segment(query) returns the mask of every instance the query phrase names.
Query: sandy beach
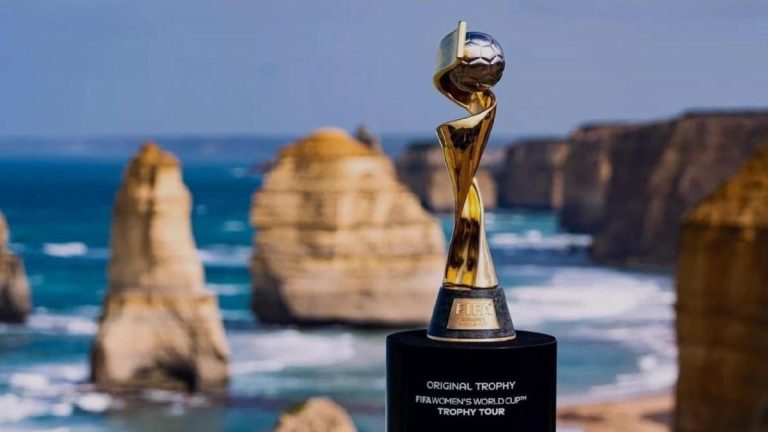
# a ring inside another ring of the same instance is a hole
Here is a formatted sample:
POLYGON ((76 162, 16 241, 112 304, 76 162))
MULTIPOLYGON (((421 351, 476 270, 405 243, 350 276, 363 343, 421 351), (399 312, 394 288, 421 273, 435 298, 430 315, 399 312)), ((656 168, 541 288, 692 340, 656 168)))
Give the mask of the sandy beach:
POLYGON ((559 423, 558 432, 666 432, 670 430, 674 400, 671 393, 664 394, 645 396, 609 402, 604 402, 580 405, 569 405, 560 408, 558 414, 559 423))

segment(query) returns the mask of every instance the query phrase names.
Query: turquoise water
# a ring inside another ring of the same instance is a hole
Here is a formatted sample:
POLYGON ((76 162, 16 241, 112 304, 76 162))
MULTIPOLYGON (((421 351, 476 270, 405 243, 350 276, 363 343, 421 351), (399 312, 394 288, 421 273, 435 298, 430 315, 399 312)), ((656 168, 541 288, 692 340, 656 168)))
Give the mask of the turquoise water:
MULTIPOLYGON (((184 177, 194 196, 193 226, 210 289, 218 294, 233 356, 230 396, 221 400, 150 391, 131 401, 97 393, 87 384, 87 357, 105 287, 111 205, 122 171, 122 163, 30 160, 0 160, 0 206, 12 227, 12 247, 24 258, 32 287, 35 309, 27 326, 0 326, 0 430, 113 431, 267 431, 281 410, 311 395, 330 395, 349 409, 361 431, 383 431, 384 363, 384 331, 357 330, 340 327, 312 329, 261 326, 250 312, 248 262, 252 232, 246 220, 252 192, 260 186, 260 178, 248 175, 247 165, 196 162, 185 166, 184 177)), ((559 381, 560 401, 602 397, 664 388, 672 383, 675 373, 671 324, 673 296, 668 276, 624 272, 590 265, 584 251, 590 239, 559 232, 554 214, 500 211, 488 215, 489 237, 497 270, 507 293, 517 328, 554 333, 559 339, 559 381)), ((448 234, 450 216, 439 215, 448 234)))

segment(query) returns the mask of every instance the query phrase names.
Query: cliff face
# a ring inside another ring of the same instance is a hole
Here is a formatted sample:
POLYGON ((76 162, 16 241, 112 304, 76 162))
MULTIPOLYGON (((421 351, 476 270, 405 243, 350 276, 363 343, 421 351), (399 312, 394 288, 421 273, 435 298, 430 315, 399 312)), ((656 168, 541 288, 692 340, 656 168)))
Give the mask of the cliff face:
POLYGON ((768 137, 768 113, 691 114, 672 121, 635 126, 617 136, 610 150, 611 177, 604 207, 604 225, 594 242, 593 255, 600 262, 631 264, 667 265, 674 261, 680 221, 685 213, 732 174, 751 151, 768 137))
POLYGON ((312 323, 340 322, 356 324, 393 325, 423 324, 428 320, 442 276, 445 260, 444 237, 438 222, 424 211, 413 194, 396 180, 394 166, 385 155, 349 137, 345 132, 335 129, 323 129, 282 150, 275 165, 266 177, 262 189, 254 195, 251 219, 257 229, 252 267, 254 311, 262 321, 312 323))
POLYGON ((13 254, 8 250, 9 230, 5 219, 2 213, 0 213, 0 322, 11 323, 24 323, 31 309, 31 302, 28 282, 21 259, 13 254))
POLYGON ((676 432, 709 432, 732 431, 756 432, 768 430, 768 299, 768 142, 753 154, 739 172, 687 216, 682 227, 677 279, 677 328, 680 369, 677 392, 676 432))
POLYGON ((559 209, 563 202, 564 187, 563 166, 568 155, 569 148, 565 140, 528 140, 517 143, 507 150, 506 157, 499 175, 499 205, 506 207, 520 207, 546 209, 559 209))
POLYGON ((113 209, 109 271, 109 286, 97 336, 92 351, 92 378, 99 387, 108 390, 119 390, 150 387, 194 391, 219 390, 226 385, 228 378, 228 351, 216 298, 204 290, 204 277, 190 226, 191 196, 183 182, 178 160, 152 143, 144 145, 127 169, 113 209))
MULTIPOLYGON (((423 206, 429 210, 449 212, 454 211, 455 204, 450 179, 438 141, 427 141, 427 142, 411 144, 399 157, 397 163, 397 177, 418 196, 423 206)), ((481 161, 481 165, 476 175, 481 191, 484 205, 487 210, 497 208, 497 186, 492 171, 493 158, 489 157, 492 149, 486 149, 486 153, 481 161)))
POLYGON ((605 223, 604 219, 605 207, 609 184, 613 170, 610 161, 610 152, 613 144, 621 134, 630 131, 631 127, 615 124, 592 125, 579 128, 569 136, 569 153, 563 167, 563 202, 560 211, 560 222, 563 228, 571 232, 590 233, 598 233, 605 223))

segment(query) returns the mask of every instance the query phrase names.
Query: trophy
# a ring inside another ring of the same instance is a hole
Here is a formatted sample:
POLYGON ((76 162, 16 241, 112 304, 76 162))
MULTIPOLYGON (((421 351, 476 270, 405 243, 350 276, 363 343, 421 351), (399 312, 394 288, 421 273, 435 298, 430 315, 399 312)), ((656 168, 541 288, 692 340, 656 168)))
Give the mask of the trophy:
POLYGON ((556 382, 556 339, 549 335, 514 329, 504 292, 497 279, 486 238, 482 197, 475 176, 495 119, 496 98, 491 89, 501 78, 505 64, 502 48, 492 36, 478 32, 467 32, 467 23, 460 21, 457 29, 442 39, 433 84, 446 97, 469 112, 469 116, 444 123, 436 129, 455 196, 455 223, 443 279, 428 329, 395 333, 387 337, 387 432, 401 432, 490 430, 498 431, 555 432, 556 382))
POLYGON ((439 48, 437 70, 433 79, 435 87, 444 95, 469 112, 471 116, 444 123, 436 129, 453 188, 455 199, 455 222, 443 282, 427 334, 430 339, 459 342, 500 341, 511 340, 516 337, 503 290, 499 285, 491 258, 485 231, 483 202, 475 175, 488 140, 496 113, 496 98, 490 88, 501 79, 505 64, 502 49, 494 38, 484 33, 467 31, 465 22, 461 21, 457 30, 444 37, 439 48))

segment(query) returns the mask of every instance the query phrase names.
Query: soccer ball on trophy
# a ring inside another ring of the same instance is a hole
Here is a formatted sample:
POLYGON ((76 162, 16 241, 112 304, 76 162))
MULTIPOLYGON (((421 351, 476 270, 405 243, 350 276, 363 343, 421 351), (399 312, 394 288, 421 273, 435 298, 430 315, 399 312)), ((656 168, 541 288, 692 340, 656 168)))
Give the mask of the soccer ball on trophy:
POLYGON ((502 76, 505 66, 503 51, 499 43, 490 35, 480 32, 467 32, 464 48, 464 56, 459 65, 449 73, 450 79, 455 86, 463 91, 472 92, 487 90, 497 83, 502 76))

